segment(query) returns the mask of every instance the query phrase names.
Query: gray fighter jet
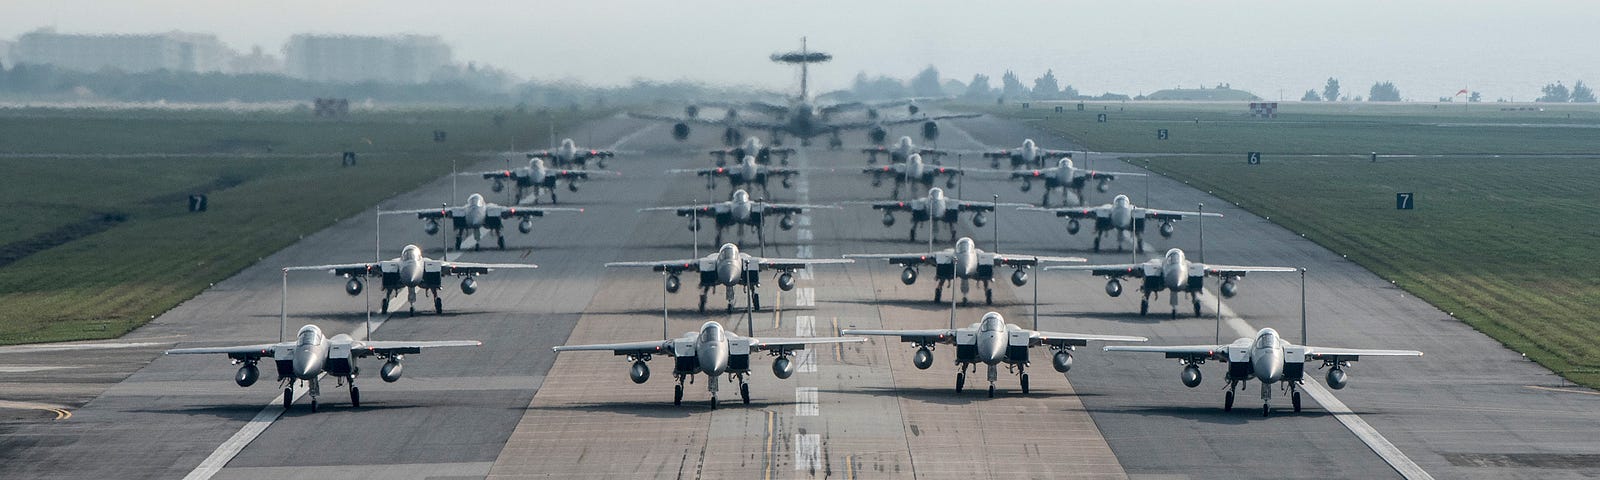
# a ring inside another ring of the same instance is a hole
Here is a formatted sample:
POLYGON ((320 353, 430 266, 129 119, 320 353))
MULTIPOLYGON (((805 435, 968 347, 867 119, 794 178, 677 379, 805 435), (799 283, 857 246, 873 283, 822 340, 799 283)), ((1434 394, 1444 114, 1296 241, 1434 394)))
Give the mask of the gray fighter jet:
POLYGON ((502 231, 505 220, 518 219, 518 230, 525 235, 533 230, 532 217, 543 217, 547 212, 583 212, 582 208, 552 208, 508 207, 486 202, 481 194, 474 193, 468 197, 466 204, 462 206, 404 210, 383 210, 380 214, 414 214, 419 218, 424 220, 424 232, 430 236, 438 233, 440 229, 439 220, 450 219, 455 235, 455 245, 459 250, 464 240, 464 235, 470 232, 471 237, 477 242, 475 249, 481 249, 483 232, 487 230, 495 236, 498 248, 505 249, 505 240, 502 231))
POLYGON ((596 160, 597 168, 605 169, 604 159, 614 157, 616 152, 609 150, 579 148, 571 138, 561 140, 560 146, 554 149, 534 151, 527 154, 528 158, 538 158, 552 161, 556 166, 561 167, 576 165, 580 168, 586 168, 590 159, 596 160))
POLYGON ((564 180, 572 193, 578 191, 577 181, 599 175, 620 176, 618 172, 602 170, 594 170, 547 168, 543 158, 533 158, 531 153, 527 167, 483 172, 467 172, 460 175, 480 176, 494 181, 491 191, 498 193, 504 190, 506 182, 514 182, 516 189, 514 203, 522 203, 529 189, 533 190, 534 203, 543 192, 549 192, 552 203, 557 203, 557 180, 564 180))
MULTIPOLYGON (((913 183, 919 184, 924 188, 931 188, 940 176, 946 177, 945 188, 955 188, 957 175, 965 175, 968 171, 975 172, 979 170, 928 164, 924 163, 922 155, 912 152, 903 163, 893 163, 877 166, 864 168, 861 173, 872 175, 871 185, 878 188, 883 182, 884 176, 894 180, 892 198, 898 199, 901 187, 913 183)), ((989 170, 988 172, 999 173, 1003 172, 989 170)))
POLYGON ((1174 248, 1169 250, 1160 258, 1133 264, 1052 266, 1044 270, 1089 270, 1093 276, 1104 276, 1108 278, 1105 290, 1109 296, 1116 297, 1122 294, 1121 279, 1130 278, 1139 279, 1142 296, 1140 314, 1145 315, 1149 310, 1149 301, 1152 295, 1159 296, 1160 291, 1169 291, 1172 317, 1176 319, 1180 293, 1188 293, 1198 318, 1201 310, 1200 296, 1203 291, 1204 278, 1208 276, 1217 277, 1222 280, 1219 290, 1224 298, 1231 298, 1238 293, 1238 282, 1248 272, 1298 272, 1297 268, 1289 267, 1216 265, 1188 261, 1182 249, 1174 248))
POLYGON ((987 312, 979 322, 964 328, 955 328, 953 308, 951 326, 947 329, 917 330, 889 330, 845 329, 840 331, 842 335, 898 336, 902 342, 911 343, 916 350, 912 364, 919 369, 928 369, 933 363, 932 349, 941 344, 956 346, 955 363, 958 367, 955 390, 958 394, 965 388, 967 371, 977 372, 978 364, 987 366, 988 394, 990 398, 995 396, 998 371, 1001 364, 1019 376, 1020 390, 1025 394, 1030 392, 1029 376, 1025 368, 1030 364, 1029 351, 1035 347, 1048 347, 1052 352, 1052 365, 1057 372, 1065 374, 1074 362, 1071 353, 1075 346, 1086 346, 1088 341, 1144 342, 1146 337, 1045 332, 1026 329, 1006 322, 998 312, 987 312))
POLYGON ((787 379, 797 370, 797 364, 790 358, 795 351, 802 350, 809 344, 835 344, 865 342, 864 338, 818 337, 796 338, 756 338, 752 336, 741 336, 726 329, 716 321, 705 322, 698 331, 686 333, 679 338, 614 344, 568 345, 552 347, 555 352, 569 351, 608 350, 631 361, 630 378, 637 384, 643 384, 649 379, 650 371, 647 363, 655 354, 674 357, 672 373, 676 381, 673 405, 681 405, 685 380, 697 374, 704 374, 710 394, 710 407, 716 409, 721 375, 727 374, 730 381, 738 380, 740 398, 746 404, 751 403, 747 378, 751 372, 751 356, 763 351, 775 357, 772 366, 773 374, 780 379, 787 379))
POLYGON ((936 235, 937 224, 943 222, 949 226, 951 241, 955 240, 957 236, 955 227, 962 212, 973 212, 972 225, 980 228, 986 225, 987 219, 983 212, 991 212, 998 207, 1024 207, 1028 204, 968 201, 946 196, 942 189, 935 187, 929 189, 927 196, 907 201, 867 202, 846 202, 870 204, 873 209, 885 211, 882 222, 885 227, 892 227, 896 220, 893 213, 897 211, 906 211, 910 213, 912 223, 909 236, 914 243, 921 223, 930 221, 934 222, 930 235, 936 235))
POLYGON ((360 370, 357 365, 358 358, 374 357, 385 362, 379 373, 384 382, 395 382, 402 376, 402 355, 420 353, 424 348, 482 346, 480 341, 362 341, 345 334, 326 337, 321 329, 314 325, 305 325, 298 332, 296 341, 226 347, 184 348, 169 350, 165 354, 226 354, 234 364, 243 364, 236 373, 235 380, 240 387, 248 387, 256 383, 260 375, 257 363, 265 357, 270 358, 276 367, 278 381, 283 388, 283 405, 285 410, 291 409, 294 398, 294 385, 304 381, 309 387, 311 412, 317 411, 321 377, 325 374, 339 379, 341 384, 348 382, 352 407, 360 407, 360 390, 356 383, 360 370))
POLYGON ((1422 356, 1423 352, 1408 350, 1375 350, 1319 347, 1303 345, 1296 345, 1280 338, 1273 328, 1263 328, 1252 338, 1244 337, 1225 345, 1156 346, 1107 346, 1103 350, 1162 353, 1167 358, 1179 359, 1183 367, 1180 378, 1184 385, 1193 388, 1200 384, 1202 378, 1199 365, 1211 360, 1227 363, 1224 411, 1231 411, 1235 397, 1235 391, 1253 378, 1261 382, 1262 416, 1270 415, 1273 384, 1280 383, 1290 392, 1294 412, 1301 412, 1301 392, 1307 362, 1321 361, 1321 368, 1329 368, 1326 377, 1327 386, 1336 390, 1345 387, 1349 378, 1343 370, 1363 356, 1422 356))
POLYGON ((1010 161, 1010 167, 1014 169, 1029 168, 1042 168, 1047 160, 1051 160, 1068 158, 1072 155, 1070 151, 1039 148, 1032 139, 1024 139, 1021 147, 1016 149, 1004 149, 982 153, 983 157, 991 159, 991 168, 1000 168, 1002 159, 1010 161))
POLYGON ((693 174, 707 178, 706 188, 713 191, 716 187, 716 179, 720 177, 728 180, 731 190, 746 189, 759 186, 766 197, 771 195, 768 185, 769 177, 781 177, 781 183, 784 188, 793 188, 793 177, 799 174, 800 169, 787 167, 776 167, 759 164, 754 156, 747 155, 736 165, 725 167, 694 169, 673 169, 666 172, 673 174, 693 174))
POLYGON ((745 139, 741 146, 709 151, 709 154, 715 158, 715 164, 720 167, 725 166, 729 157, 738 161, 747 156, 754 156, 757 163, 764 165, 771 165, 773 157, 778 157, 782 165, 788 165, 788 158, 797 151, 792 148, 780 148, 763 145, 759 138, 752 136, 745 139))
POLYGON ((908 136, 902 136, 892 147, 879 146, 864 148, 860 151, 868 155, 868 164, 875 164, 879 155, 886 155, 891 163, 905 163, 914 154, 920 155, 936 164, 941 156, 950 155, 949 151, 924 148, 917 148, 914 144, 912 138, 908 136))
POLYGON ((725 228, 736 226, 741 237, 746 226, 751 227, 756 231, 759 243, 764 244, 764 223, 766 219, 781 215, 777 225, 784 231, 791 230, 795 225, 794 215, 799 214, 811 209, 837 209, 841 207, 828 205, 790 204, 752 201, 744 189, 735 190, 732 201, 707 204, 680 206, 643 208, 638 211, 674 211, 678 216, 691 218, 690 230, 698 229, 699 218, 714 218, 716 229, 715 243, 721 244, 725 228))
POLYGON ((392 299, 402 290, 406 290, 412 316, 416 311, 417 290, 421 290, 434 298, 435 312, 442 314, 442 299, 439 293, 444 276, 464 277, 460 285, 461 292, 468 295, 474 294, 478 287, 474 277, 498 269, 532 269, 538 266, 531 264, 489 264, 430 259, 422 256, 422 251, 417 245, 407 245, 402 249, 400 257, 378 262, 286 267, 286 271, 326 270, 348 279, 345 285, 345 292, 352 296, 359 295, 365 287, 360 277, 381 276, 384 293, 380 311, 387 313, 392 299))
POLYGON ((963 237, 956 241, 954 247, 937 252, 890 254, 847 254, 846 258, 884 259, 891 263, 903 266, 901 281, 908 286, 914 284, 919 275, 919 266, 934 265, 937 282, 933 302, 940 302, 943 289, 947 281, 959 280, 964 303, 972 281, 980 282, 985 289, 985 304, 992 304, 992 284, 997 270, 1003 267, 1015 268, 1010 281, 1017 286, 1025 285, 1028 279, 1025 269, 1043 263, 1085 262, 1085 258, 1008 254, 984 251, 975 247, 972 238, 963 237))
POLYGON ((1032 180, 1043 180, 1045 190, 1041 205, 1046 207, 1050 205, 1050 195, 1053 190, 1059 188, 1063 190, 1063 203, 1083 203, 1083 189, 1089 181, 1098 181, 1097 189, 1103 193, 1109 190, 1109 182, 1119 176, 1145 176, 1141 173, 1109 172, 1075 168, 1071 158, 1061 158, 1056 167, 1027 170, 1019 170, 1011 172, 1011 178, 1022 180, 1021 191, 1026 192, 1031 190, 1032 180))
POLYGON ((1122 248, 1124 234, 1130 234, 1135 240, 1135 251, 1143 251, 1143 234, 1147 221, 1154 220, 1160 221, 1159 232, 1163 238, 1170 238, 1175 230, 1173 222, 1188 216, 1222 217, 1222 214, 1184 211, 1163 210, 1139 207, 1132 204, 1127 196, 1119 194, 1108 204, 1092 207, 1046 208, 1034 207, 1023 207, 1018 210, 1053 212, 1059 217, 1069 218, 1067 229, 1068 235, 1075 235, 1080 229, 1080 220, 1093 220, 1096 237, 1093 243, 1095 252, 1099 252, 1103 235, 1107 232, 1116 232, 1119 252, 1122 248))
POLYGON ((813 265, 853 263, 853 260, 829 259, 767 258, 754 256, 741 252, 736 245, 729 243, 721 246, 718 251, 700 258, 659 261, 606 263, 605 267, 649 267, 654 271, 667 273, 666 288, 669 293, 676 293, 681 285, 679 275, 688 272, 698 272, 700 293, 699 300, 699 311, 704 314, 708 293, 719 286, 724 287, 726 291, 728 314, 733 312, 736 292, 734 286, 743 286, 750 298, 751 307, 755 310, 760 310, 759 295, 760 275, 762 271, 771 270, 781 272, 777 277, 778 287, 785 292, 796 287, 793 272, 813 265))

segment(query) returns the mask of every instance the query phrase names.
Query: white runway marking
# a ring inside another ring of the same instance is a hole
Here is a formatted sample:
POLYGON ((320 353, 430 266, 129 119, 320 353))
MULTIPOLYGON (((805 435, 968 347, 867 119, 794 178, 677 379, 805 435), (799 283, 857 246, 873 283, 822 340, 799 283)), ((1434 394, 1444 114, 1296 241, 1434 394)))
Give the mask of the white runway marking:
POLYGON ((802 245, 797 247, 797 252, 796 254, 797 258, 807 259, 812 258, 813 252, 812 246, 808 245, 802 245))
POLYGON ((807 227, 811 226, 811 218, 807 215, 800 215, 796 217, 798 218, 797 225, 803 227, 807 227))
POLYGON ((802 373, 817 373, 816 350, 810 349, 797 351, 795 361, 798 363, 797 372, 802 373))
POLYGON ((24 345, 4 347, 0 347, 0 354, 19 353, 32 353, 62 351, 101 349, 133 348, 158 346, 164 343, 145 342, 143 343, 107 343, 85 344, 57 344, 35 345, 24 345))
POLYGON ((806 470, 815 471, 821 470, 820 449, 820 434, 796 434, 794 438, 795 452, 795 470, 800 471, 806 470))
MULTIPOLYGON (((1316 401, 1404 477, 1415 480, 1433 480, 1431 476, 1384 437, 1334 396, 1331 392, 1311 378, 1307 377, 1303 389, 1316 401)), ((1240 318, 1225 304, 1213 304, 1218 306, 1225 323, 1240 337, 1252 337, 1259 331, 1240 318)), ((1211 295, 1210 300, 1215 301, 1215 297, 1211 295)))
POLYGON ((796 289, 796 307, 813 307, 815 302, 814 288, 805 287, 803 288, 796 289))
POLYGON ((809 337, 814 336, 815 317, 807 315, 796 316, 795 333, 796 337, 809 337))
POLYGON ((802 229, 797 230, 797 241, 812 241, 814 237, 811 230, 802 228, 802 229))
POLYGON ((807 269, 802 269, 796 272, 797 277, 802 280, 814 280, 814 275, 810 269, 807 269))
POLYGON ((0 373, 30 373, 43 371, 67 369, 82 368, 78 366, 60 366, 38 365, 0 365, 0 373))
POLYGON ((819 407, 817 401, 818 390, 814 387, 796 387, 795 392, 796 401, 795 412, 795 416, 819 416, 819 407))

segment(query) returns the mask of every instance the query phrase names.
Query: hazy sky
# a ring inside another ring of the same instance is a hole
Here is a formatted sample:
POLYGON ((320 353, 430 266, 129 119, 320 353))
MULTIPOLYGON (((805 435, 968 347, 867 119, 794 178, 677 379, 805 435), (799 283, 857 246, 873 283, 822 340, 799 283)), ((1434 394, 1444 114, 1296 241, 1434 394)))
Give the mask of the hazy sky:
POLYGON ((1486 99, 1532 100, 1546 82, 1600 81, 1600 43, 1592 32, 1600 22, 1600 3, 1588 1, 1360 1, 1324 2, 1259 1, 997 2, 932 0, 902 3, 865 1, 741 2, 636 0, 524 1, 358 0, 4 0, 0 5, 0 38, 11 39, 35 28, 53 26, 60 32, 143 33, 176 30, 214 33, 239 51, 258 45, 277 53, 291 34, 303 32, 369 34, 415 33, 437 35, 453 46, 456 59, 497 65, 527 79, 572 79, 601 84, 621 84, 635 78, 663 80, 687 79, 788 89, 797 87, 796 72, 765 59, 771 52, 798 48, 800 36, 810 36, 812 47, 835 54, 835 61, 814 69, 814 81, 823 89, 845 88, 858 72, 908 77, 930 63, 962 82, 981 72, 997 79, 1008 68, 1029 82, 1047 69, 1085 93, 1115 92, 1133 94, 1177 86, 1228 84, 1270 98, 1296 99, 1331 76, 1339 78, 1346 91, 1363 95, 1375 81, 1391 80, 1412 100, 1433 100, 1465 88, 1481 91, 1486 99))

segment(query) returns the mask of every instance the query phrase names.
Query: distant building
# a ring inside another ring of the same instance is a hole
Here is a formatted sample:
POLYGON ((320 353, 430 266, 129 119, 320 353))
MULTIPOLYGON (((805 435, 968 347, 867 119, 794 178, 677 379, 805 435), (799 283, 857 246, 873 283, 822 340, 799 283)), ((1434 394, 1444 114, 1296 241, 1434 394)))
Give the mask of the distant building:
POLYGON ((66 69, 90 72, 111 69, 127 72, 145 72, 161 70, 180 72, 214 72, 227 70, 234 53, 214 35, 179 32, 152 34, 110 34, 106 35, 62 34, 50 29, 41 29, 21 35, 11 50, 11 60, 16 63, 47 64, 66 69))
POLYGON ((14 63, 14 58, 11 52, 14 45, 14 42, 6 40, 0 40, 0 66, 4 66, 6 68, 10 68, 14 63))
POLYGON ((425 83, 438 69, 451 65, 451 49, 439 37, 431 36, 407 35, 385 37, 299 34, 291 37, 285 48, 285 72, 291 76, 314 81, 352 83, 369 81, 406 84, 425 83))
POLYGON ((235 56, 230 63, 229 73, 242 74, 280 74, 284 73, 282 60, 277 57, 264 53, 262 47, 254 46, 249 54, 235 56))

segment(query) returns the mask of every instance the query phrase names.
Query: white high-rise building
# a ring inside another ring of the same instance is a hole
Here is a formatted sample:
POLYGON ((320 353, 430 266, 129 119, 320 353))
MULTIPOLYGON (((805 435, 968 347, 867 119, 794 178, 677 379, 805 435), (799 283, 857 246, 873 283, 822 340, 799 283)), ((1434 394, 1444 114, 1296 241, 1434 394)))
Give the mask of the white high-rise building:
POLYGON ((21 35, 11 49, 10 61, 15 63, 50 64, 60 68, 90 72, 111 69, 127 72, 145 72, 163 70, 178 72, 214 72, 227 70, 234 53, 214 35, 179 32, 152 34, 115 34, 95 35, 58 33, 51 29, 41 29, 21 35))
POLYGON ((451 64, 451 48, 435 36, 404 35, 387 37, 301 34, 291 37, 285 48, 285 70, 291 76, 314 81, 352 83, 371 81, 391 83, 411 84, 427 82, 437 70, 451 64))

